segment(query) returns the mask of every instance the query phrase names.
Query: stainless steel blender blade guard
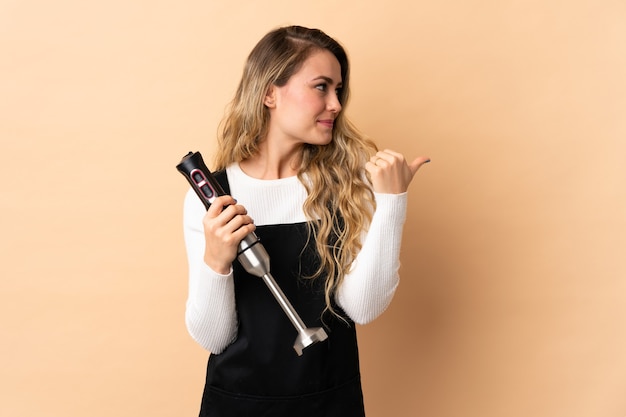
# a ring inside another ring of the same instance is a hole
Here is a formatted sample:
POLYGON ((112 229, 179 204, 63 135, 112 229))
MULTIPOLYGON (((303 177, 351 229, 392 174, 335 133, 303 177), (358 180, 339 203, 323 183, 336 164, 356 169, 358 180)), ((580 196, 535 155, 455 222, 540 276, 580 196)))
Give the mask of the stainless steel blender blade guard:
POLYGON ((319 327, 320 328, 307 328, 302 331, 300 331, 294 343, 293 348, 300 357, 303 353, 303 349, 315 343, 326 340, 329 337, 323 328, 319 327))

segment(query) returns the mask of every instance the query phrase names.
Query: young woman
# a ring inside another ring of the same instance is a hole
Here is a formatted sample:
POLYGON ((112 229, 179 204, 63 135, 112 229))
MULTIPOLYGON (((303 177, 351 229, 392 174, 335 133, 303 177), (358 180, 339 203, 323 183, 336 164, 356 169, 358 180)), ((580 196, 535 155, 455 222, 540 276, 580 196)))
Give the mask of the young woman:
POLYGON ((360 377, 355 323, 364 324, 378 317, 388 307, 397 286, 401 237, 406 212, 407 188, 418 168, 429 159, 420 157, 408 164, 401 154, 388 150, 378 151, 373 143, 360 134, 342 113, 349 96, 349 64, 344 48, 320 30, 291 26, 271 31, 255 46, 248 58, 239 87, 222 124, 215 164, 216 176, 229 195, 218 198, 207 211, 191 189, 185 198, 184 215, 185 237, 189 262, 189 293, 186 310, 186 323, 191 336, 211 353, 200 416, 364 416, 360 377), (272 274, 307 326, 325 328, 329 339, 306 348, 300 357, 291 348, 297 333, 261 279, 248 275, 236 260, 238 243, 252 230, 258 235, 270 256, 272 274))

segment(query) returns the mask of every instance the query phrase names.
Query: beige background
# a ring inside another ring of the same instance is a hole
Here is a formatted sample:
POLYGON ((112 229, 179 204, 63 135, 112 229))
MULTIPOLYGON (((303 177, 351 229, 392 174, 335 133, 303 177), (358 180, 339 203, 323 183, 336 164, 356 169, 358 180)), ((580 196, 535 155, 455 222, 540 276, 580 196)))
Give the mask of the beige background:
POLYGON ((278 25, 297 23, 322 28, 345 44, 353 61, 353 98, 347 113, 380 145, 414 156, 425 153, 433 158, 412 185, 402 258, 402 284, 392 306, 378 321, 359 329, 368 416, 489 417, 515 416, 626 417, 626 140, 626 4, 618 0, 326 1, 139 1, 0 1, 0 254, 1 296, 0 309, 0 415, 16 417, 197 416, 207 354, 186 335, 183 316, 186 293, 186 267, 181 228, 182 198, 188 186, 173 167, 189 149, 210 155, 218 121, 235 88, 246 54, 263 34, 278 25))

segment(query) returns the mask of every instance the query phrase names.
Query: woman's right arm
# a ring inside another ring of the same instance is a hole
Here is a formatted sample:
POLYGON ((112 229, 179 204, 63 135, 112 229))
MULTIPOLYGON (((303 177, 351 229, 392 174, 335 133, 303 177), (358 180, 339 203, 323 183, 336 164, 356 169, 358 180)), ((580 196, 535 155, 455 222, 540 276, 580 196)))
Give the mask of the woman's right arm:
POLYGON ((196 194, 190 189, 185 197, 184 206, 184 233, 189 269, 189 284, 185 318, 187 328, 189 333, 194 340, 209 351, 216 354, 221 352, 235 339, 237 331, 237 319, 232 272, 225 274, 217 273, 206 264, 205 259, 206 240, 203 222, 207 212, 204 206, 196 194))

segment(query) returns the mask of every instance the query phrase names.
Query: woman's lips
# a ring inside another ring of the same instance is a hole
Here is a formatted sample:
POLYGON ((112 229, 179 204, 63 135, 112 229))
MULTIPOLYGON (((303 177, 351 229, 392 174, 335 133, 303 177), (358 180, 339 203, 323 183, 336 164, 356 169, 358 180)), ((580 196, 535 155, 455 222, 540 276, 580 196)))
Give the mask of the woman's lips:
POLYGON ((334 124, 334 121, 331 119, 323 119, 325 120, 320 120, 317 122, 321 124, 324 126, 329 127, 327 128, 332 128, 334 124))

